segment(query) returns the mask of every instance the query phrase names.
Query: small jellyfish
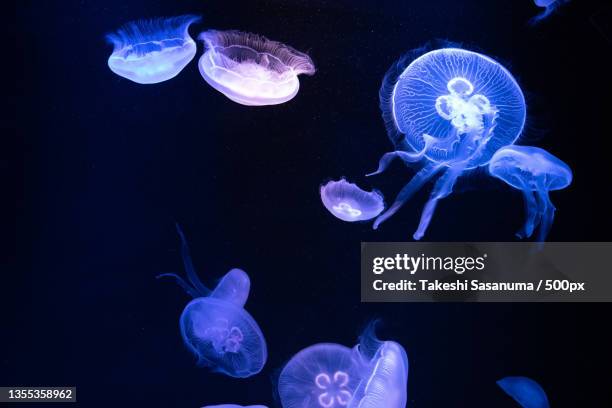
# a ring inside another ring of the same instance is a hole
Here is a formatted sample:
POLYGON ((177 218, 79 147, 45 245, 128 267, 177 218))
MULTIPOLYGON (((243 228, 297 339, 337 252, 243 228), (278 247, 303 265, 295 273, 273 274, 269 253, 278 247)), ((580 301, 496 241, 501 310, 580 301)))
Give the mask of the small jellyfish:
POLYGON ((457 48, 444 48, 428 52, 414 59, 404 57, 392 66, 385 76, 380 92, 380 105, 390 138, 396 150, 383 155, 375 172, 368 175, 383 173, 393 159, 398 158, 408 165, 420 164, 420 169, 411 180, 399 193, 394 203, 375 220, 374 229, 396 212, 426 183, 436 175, 441 173, 423 210, 419 226, 413 236, 417 241, 422 238, 431 220, 439 200, 451 194, 456 181, 463 174, 469 170, 486 165, 496 150, 503 146, 514 143, 523 130, 526 113, 525 101, 521 90, 514 78, 501 64, 482 54, 457 48))
POLYGON ((545 392, 537 382, 527 377, 506 377, 496 382, 499 387, 516 401, 524 408, 549 408, 549 403, 545 392))
POLYGON ((552 190, 559 190, 568 186, 572 180, 572 172, 568 165, 541 148, 526 146, 508 146, 499 150, 493 155, 488 168, 491 175, 504 181, 511 186, 522 191, 524 197, 526 212, 526 221, 522 229, 517 232, 518 238, 526 238, 531 236, 535 228, 539 225, 538 241, 544 241, 553 223, 555 208, 550 199, 548 192, 552 190))
POLYGON ((541 13, 530 19, 530 24, 534 25, 538 23, 549 16, 564 3, 571 1, 569 0, 534 0, 535 5, 545 9, 541 13))
POLYGON ((151 84, 166 81, 178 75, 185 66, 194 58, 196 51, 196 45, 194 41, 189 35, 188 29, 190 25, 199 20, 199 16, 189 15, 184 15, 176 17, 134 21, 126 24, 115 32, 107 35, 107 40, 115 47, 108 61, 108 66, 116 74, 141 84, 151 84))
POLYGON ((379 215, 384 209, 384 200, 381 193, 375 190, 370 192, 364 191, 355 184, 349 182, 344 179, 336 181, 331 181, 326 184, 321 186, 320 191, 321 198, 324 205, 335 217, 348 222, 362 221, 371 219, 379 215))
POLYGON ((299 92, 299 74, 313 75, 316 71, 311 58, 307 55, 279 42, 272 41, 260 35, 235 31, 218 31, 213 30, 202 32, 198 37, 204 42, 206 50, 199 60, 199 71, 207 83, 233 101, 243 105, 254 106, 275 105, 289 101, 299 92))
POLYGON ((262 370, 267 358, 267 349, 265 340, 261 330, 255 320, 243 307, 248 297, 250 286, 248 275, 242 270, 232 269, 221 279, 215 289, 211 291, 199 280, 192 263, 187 242, 178 224, 177 229, 181 239, 181 251, 189 283, 175 274, 163 274, 158 277, 172 277, 194 298, 185 308, 180 318, 180 329, 185 344, 198 358, 198 364, 229 376, 241 378, 252 376, 262 370))
POLYGON ((370 328, 360 337, 360 343, 352 349, 338 344, 324 343, 310 346, 296 354, 283 369, 279 377, 278 390, 282 406, 286 408, 330 408, 334 407, 365 408, 404 408, 407 400, 407 386, 408 362, 406 354, 402 346, 392 341, 381 342, 374 337, 370 328))

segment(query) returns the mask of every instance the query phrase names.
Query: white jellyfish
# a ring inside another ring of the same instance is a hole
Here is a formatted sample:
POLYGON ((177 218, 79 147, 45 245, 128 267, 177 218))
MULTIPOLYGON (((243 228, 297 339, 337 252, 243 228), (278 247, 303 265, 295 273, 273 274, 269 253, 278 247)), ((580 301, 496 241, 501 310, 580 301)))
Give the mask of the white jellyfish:
POLYGON ((199 71, 207 83, 233 101, 243 105, 252 106, 275 105, 289 101, 296 95, 299 89, 298 74, 314 75, 315 69, 314 64, 309 56, 282 43, 270 40, 260 35, 235 31, 219 31, 211 30, 200 34, 198 38, 204 42, 206 50, 199 60, 199 71))
POLYGON ((383 211, 385 206, 382 194, 376 190, 369 192, 363 190, 355 184, 351 183, 344 179, 336 181, 330 181, 326 184, 321 186, 320 191, 321 200, 326 208, 336 217, 344 221, 351 222, 369 220, 377 216, 383 211))
POLYGON ((199 20, 199 16, 189 15, 184 15, 175 17, 134 21, 126 24, 115 32, 108 34, 107 39, 115 47, 108 61, 108 66, 116 74, 140 84, 152 84, 166 81, 178 75, 185 66, 194 58, 196 51, 196 45, 193 39, 189 36, 188 29, 191 24, 199 20))

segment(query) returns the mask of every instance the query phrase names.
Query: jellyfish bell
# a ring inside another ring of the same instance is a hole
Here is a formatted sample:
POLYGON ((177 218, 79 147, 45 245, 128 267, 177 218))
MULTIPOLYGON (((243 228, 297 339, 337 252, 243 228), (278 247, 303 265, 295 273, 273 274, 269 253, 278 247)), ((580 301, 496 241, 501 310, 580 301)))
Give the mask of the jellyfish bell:
POLYGON ((181 334, 186 345, 198 358, 198 364, 233 377, 243 378, 251 376, 262 370, 267 358, 267 352, 263 335, 259 327, 251 315, 245 310, 230 303, 219 300, 212 297, 194 298, 185 308, 180 319, 181 334))
POLYGON ((354 352, 347 347, 338 344, 328 343, 321 343, 306 348, 294 355, 281 372, 278 382, 278 391, 283 408, 321 408, 346 407, 352 399, 354 390, 358 387, 360 376, 359 368, 354 359, 354 352))
POLYGON ((351 183, 344 179, 336 181, 331 181, 321 186, 320 191, 321 200, 328 211, 338 218, 344 221, 350 222, 370 220, 382 212, 384 208, 384 199, 381 193, 375 190, 370 192, 363 190, 355 184, 351 183))
POLYGON ((107 35, 107 40, 115 47, 108 61, 108 65, 111 70, 118 75, 140 84, 152 84, 166 81, 178 75, 187 64, 194 58, 196 51, 196 44, 189 34, 188 29, 191 24, 198 21, 200 17, 192 15, 184 15, 170 18, 159 18, 129 22, 116 31, 107 35))
POLYGON ((232 269, 220 280, 216 288, 211 291, 199 279, 195 271, 184 234, 177 224, 177 230, 181 239, 181 251, 187 276, 187 281, 175 274, 162 274, 157 277, 172 277, 189 294, 194 298, 184 309, 180 318, 180 330, 185 345, 196 355, 199 365, 208 367, 212 370, 234 377, 243 378, 251 376, 261 371, 267 360, 267 345, 262 332, 256 321, 243 307, 249 294, 250 282, 247 274, 239 269, 232 269))
POLYGON ((571 184, 573 177, 572 171, 568 165, 544 149, 530 146, 507 146, 495 152, 488 166, 489 173, 493 176, 500 179, 523 193, 525 203, 526 217, 525 224, 517 234, 518 238, 526 238, 531 236, 535 228, 539 226, 538 241, 544 241, 552 225, 556 209, 549 197, 549 191, 563 189, 571 184))
POLYGON ((222 31, 210 30, 200 34, 199 39, 204 42, 206 50, 200 59, 198 64, 201 75, 207 83, 233 101, 240 104, 250 106, 276 105, 289 101, 298 93, 300 83, 298 78, 300 74, 313 75, 315 71, 314 64, 309 56, 277 41, 272 41, 260 35, 235 31, 222 31))
POLYGON ((357 360, 362 368, 362 378, 354 393, 353 398, 348 406, 350 408, 376 408, 380 407, 391 408, 405 408, 407 400, 407 387, 409 363, 405 349, 398 343, 391 341, 381 341, 376 338, 374 330, 375 323, 368 326, 360 338, 360 342, 353 350, 357 360))
POLYGON ((398 158, 407 164, 419 163, 421 168, 407 185, 401 190, 393 204, 377 218, 374 224, 375 229, 396 212, 426 183, 440 173, 430 197, 423 210, 420 223, 413 237, 418 240, 422 238, 431 220, 439 200, 451 194, 455 183, 459 177, 467 171, 487 164, 496 150, 503 146, 514 143, 523 131, 526 113, 525 98, 515 79, 506 68, 488 56, 459 48, 443 48, 427 52, 413 59, 402 58, 391 67, 385 76, 380 92, 380 105, 387 129, 396 150, 384 155, 380 160, 378 170, 368 175, 380 174, 387 168, 392 160, 398 158))
POLYGON ((535 381, 526 377, 506 377, 496 382, 497 384, 504 392, 510 396, 524 408, 549 408, 549 403, 545 392, 541 386, 535 381))

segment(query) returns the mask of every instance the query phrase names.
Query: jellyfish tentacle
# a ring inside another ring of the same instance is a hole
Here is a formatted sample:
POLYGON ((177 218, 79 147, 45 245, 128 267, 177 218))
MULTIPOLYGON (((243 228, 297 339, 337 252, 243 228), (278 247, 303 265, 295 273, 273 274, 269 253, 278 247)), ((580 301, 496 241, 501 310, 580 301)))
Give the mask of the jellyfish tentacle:
POLYGON ((200 295, 195 288, 194 288, 182 278, 176 274, 174 273, 165 273, 156 276, 156 279, 159 279, 167 277, 173 278, 189 295, 195 298, 200 297, 200 295))
POLYGON ((425 155, 436 139, 428 134, 423 134, 424 146, 420 151, 412 152, 407 152, 400 150, 386 153, 380 158, 378 169, 371 173, 366 174, 367 177, 379 174, 385 171, 395 158, 400 158, 405 164, 419 162, 425 155))
POLYGON ((194 289, 199 295, 194 297, 202 296, 206 296, 212 292, 202 283, 198 277, 193 264, 190 254, 189 247, 186 240, 185 236, 179 224, 177 222, 176 227, 177 231, 181 240, 181 253, 184 265, 187 275, 189 281, 192 285, 194 289))
POLYGON ((411 197, 418 190, 443 167, 442 163, 439 164, 429 163, 413 176, 413 177, 402 189, 398 194, 393 204, 382 214, 376 219, 373 225, 373 229, 377 229, 381 223, 396 213, 411 197))
POLYGON ((423 210, 419 225, 412 237, 416 240, 420 240, 426 231, 435 211, 438 201, 443 198, 448 196, 451 193, 455 183, 465 167, 463 164, 459 166, 450 168, 437 180, 433 190, 423 210))
POLYGON ((524 239, 530 237, 533 233, 535 226, 539 223, 538 210, 538 204, 534 193, 527 183, 521 181, 521 188, 524 199, 525 207, 526 218, 525 222, 523 226, 515 235, 520 239, 524 239))
POLYGON ((556 209, 554 205, 551 201, 549 197, 548 191, 545 189, 540 189, 537 193, 540 200, 543 204, 543 207, 541 212, 542 218, 539 229, 538 237, 538 241, 541 242, 545 241, 548 234, 552 226, 556 209))

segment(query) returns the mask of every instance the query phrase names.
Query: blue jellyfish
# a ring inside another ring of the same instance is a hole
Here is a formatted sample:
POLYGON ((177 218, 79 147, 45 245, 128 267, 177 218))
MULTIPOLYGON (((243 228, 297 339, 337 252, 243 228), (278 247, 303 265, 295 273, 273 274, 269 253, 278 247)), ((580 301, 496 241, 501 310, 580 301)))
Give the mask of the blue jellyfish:
POLYGON ((188 348, 198 357, 198 364, 229 376, 242 378, 251 376, 261 371, 267 359, 267 349, 265 340, 261 330, 255 320, 243 307, 248 297, 250 286, 248 275, 243 270, 231 269, 221 280, 212 292, 199 280, 192 263, 187 242, 181 229, 177 224, 177 229, 181 239, 181 249, 184 265, 189 283, 175 274, 164 274, 159 277, 172 277, 194 298, 185 308, 180 318, 180 328, 183 339, 188 348))
POLYGON ((549 408, 549 403, 545 392, 537 382, 527 377, 506 377, 496 382, 499 387, 516 401, 524 408, 549 408))
POLYGON ((344 179, 336 181, 330 181, 326 184, 321 186, 320 191, 321 200, 329 212, 339 219, 350 222, 369 220, 379 215, 384 210, 384 200, 382 194, 376 190, 369 192, 363 190, 355 184, 349 182, 344 179))
POLYGON ((416 240, 421 239, 427 229, 439 200, 450 194, 457 179, 466 171, 486 165, 496 150, 514 142, 522 132, 525 123, 526 107, 522 91, 513 77, 502 65, 485 55, 457 48, 444 48, 428 52, 410 62, 407 58, 402 58, 392 66, 385 76, 380 92, 380 104, 390 137, 395 146, 395 150, 382 156, 377 171, 368 175, 379 174, 385 170, 394 158, 398 158, 408 165, 418 164, 422 167, 399 193, 394 203, 375 220, 374 229, 399 210, 412 195, 437 174, 441 173, 424 208, 419 225, 413 236, 416 240))
POLYGON ((190 25, 199 20, 199 16, 189 15, 184 15, 176 17, 151 19, 129 22, 115 32, 107 35, 108 41, 115 47, 108 61, 108 66, 116 74, 141 84, 151 84, 166 81, 176 76, 194 58, 196 51, 196 45, 193 39, 189 36, 188 29, 190 25))
POLYGON ((206 50, 199 60, 199 71, 207 83, 233 101, 243 105, 252 106, 275 105, 289 101, 298 93, 299 87, 298 74, 312 75, 316 72, 311 58, 307 55, 279 42, 272 41, 260 35, 235 31, 219 31, 211 30, 200 34, 199 39, 204 42, 206 50))
POLYGON ((522 191, 524 197, 526 212, 526 221, 522 229, 517 232, 518 238, 525 238, 530 237, 536 227, 540 225, 538 241, 544 241, 553 223, 555 207, 550 200, 548 192, 552 190, 558 190, 567 187, 572 181, 572 172, 568 165, 541 148, 526 146, 508 146, 499 150, 493 155, 488 168, 491 175, 504 181, 511 186, 522 191))
POLYGON ((568 0, 534 0, 535 5, 545 9, 541 13, 530 19, 530 24, 536 24, 549 16, 564 3, 570 2, 568 0))
POLYGON ((365 408, 405 408, 407 393, 408 359, 402 346, 392 341, 381 342, 373 336, 373 331, 367 329, 360 339, 360 343, 352 349, 338 344, 324 343, 310 346, 296 354, 283 369, 279 377, 278 388, 281 403, 284 408, 330 408, 334 407, 365 408))

